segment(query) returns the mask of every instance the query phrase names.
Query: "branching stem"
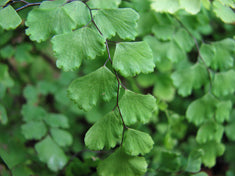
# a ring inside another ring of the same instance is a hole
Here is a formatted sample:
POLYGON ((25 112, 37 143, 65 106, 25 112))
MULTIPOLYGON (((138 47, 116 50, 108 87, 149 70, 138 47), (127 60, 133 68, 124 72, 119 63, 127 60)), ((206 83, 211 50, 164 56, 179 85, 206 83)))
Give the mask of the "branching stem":
MULTIPOLYGON (((121 146, 122 146, 124 138, 124 133, 126 128, 127 130, 127 127, 124 121, 119 105, 119 99, 120 85, 125 89, 127 89, 121 82, 117 72, 114 70, 116 78, 118 83, 117 96, 116 107, 115 105, 114 109, 117 108, 118 108, 119 113, 122 121, 123 127, 122 138, 121 142, 121 146)), ((91 21, 94 25, 97 30, 100 34, 102 37, 103 35, 103 34, 95 22, 93 17, 92 10, 94 10, 90 8, 86 2, 83 2, 87 7, 89 10, 90 15, 91 19, 91 21)), ((108 40, 105 41, 106 49, 108 54, 108 58, 105 62, 104 65, 105 67, 107 63, 109 60, 112 65, 113 63, 111 57, 110 51, 108 43, 108 40)))
POLYGON ((206 68, 208 75, 210 84, 210 88, 209 91, 211 90, 212 86, 212 77, 210 71, 210 70, 201 54, 200 51, 199 45, 197 40, 193 35, 187 28, 178 18, 178 17, 175 16, 175 18, 178 22, 187 32, 193 39, 198 53, 198 55, 201 60, 206 68))

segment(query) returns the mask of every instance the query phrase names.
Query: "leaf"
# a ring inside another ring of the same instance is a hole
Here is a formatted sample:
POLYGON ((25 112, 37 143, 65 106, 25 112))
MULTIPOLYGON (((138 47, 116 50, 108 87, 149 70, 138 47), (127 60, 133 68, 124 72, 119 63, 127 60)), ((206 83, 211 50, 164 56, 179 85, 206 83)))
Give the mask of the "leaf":
POLYGON ((221 141, 224 131, 224 129, 222 125, 215 123, 217 122, 211 121, 207 121, 209 122, 204 123, 199 129, 197 133, 196 140, 197 142, 201 144, 205 143, 209 141, 214 141, 218 143, 221 141))
POLYGON ((5 107, 0 104, 0 122, 1 124, 6 125, 8 121, 8 118, 7 113, 5 107))
POLYGON ((8 5, 8 6, 4 8, 0 7, 0 27, 2 27, 2 28, 7 30, 11 29, 15 29, 16 28, 21 24, 22 20, 15 10, 11 5, 8 5))
POLYGON ((179 0, 153 0, 153 1, 151 5, 152 9, 158 12, 163 12, 174 13, 180 9, 180 4, 179 0))
POLYGON ((33 48, 32 44, 27 43, 23 43, 19 45, 18 45, 15 52, 15 58, 18 62, 22 63, 23 62, 29 63, 33 61, 34 61, 34 56, 29 52, 31 52, 33 48))
POLYGON ((48 125, 51 127, 57 128, 61 127, 62 128, 67 128, 69 127, 68 118, 62 114, 59 114, 51 113, 49 114, 48 114, 46 118, 44 120, 47 124, 48 125))
POLYGON ((105 160, 101 161, 97 169, 100 176, 140 176, 144 174, 147 170, 147 164, 144 158, 145 157, 132 156, 125 154, 125 152, 120 148, 119 148, 112 154, 107 158, 105 160))
POLYGON ((8 72, 8 66, 4 64, 1 64, 0 62, 0 84, 1 84, 5 87, 13 87, 14 83, 13 79, 11 78, 8 72))
POLYGON ((122 134, 123 128, 120 116, 114 111, 112 111, 106 115, 102 118, 97 121, 88 131, 85 136, 85 143, 88 148, 92 150, 102 150, 103 148, 108 149, 115 147, 116 144, 121 141, 122 134))
POLYGON ((5 59, 11 58, 14 54, 15 52, 15 50, 12 45, 6 45, 5 47, 1 48, 0 52, 0 56, 5 59))
POLYGON ((149 134, 136 130, 129 128, 128 128, 124 135, 123 145, 123 149, 127 155, 136 156, 140 154, 144 155, 145 154, 150 152, 153 147, 154 142, 149 134))
POLYGON ((201 172, 197 173, 190 176, 207 176, 209 175, 205 172, 201 172))
POLYGON ((168 47, 167 54, 166 54, 168 59, 171 61, 171 62, 176 63, 185 59, 186 58, 186 54, 185 52, 175 40, 171 40, 167 45, 168 47))
POLYGON ((73 140, 72 135, 67 131, 56 128, 52 128, 50 131, 50 132, 52 136, 52 137, 57 144, 62 147, 70 146, 72 144, 73 140))
POLYGON ((154 155, 154 157, 153 162, 156 168, 156 169, 167 172, 175 172, 179 171, 182 164, 181 163, 180 154, 175 152, 164 150, 166 149, 156 148, 154 155))
POLYGON ((202 157, 202 161, 205 166, 210 168, 214 166, 216 162, 216 157, 219 156, 223 155, 224 151, 225 151, 225 147, 224 144, 218 143, 214 141, 210 141, 206 143, 201 145, 201 149, 204 151, 204 155, 202 157))
POLYGON ((30 121, 25 124, 21 126, 21 129, 24 136, 27 140, 32 139, 40 140, 38 139, 40 139, 46 134, 47 130, 46 126, 45 125, 42 121, 30 121))
POLYGON ((95 59, 96 55, 102 55, 105 49, 104 38, 97 33, 96 31, 91 29, 87 27, 85 27, 72 32, 55 36, 52 40, 53 49, 55 53, 55 54, 58 59, 56 63, 58 68, 60 68, 64 70, 64 71, 68 71, 77 69, 80 66, 83 59, 95 59))
POLYGON ((35 145, 35 148, 38 154, 40 160, 43 162, 47 163, 48 167, 54 172, 59 170, 63 168, 67 162, 67 158, 62 149, 58 147, 58 145, 50 138, 52 137, 47 136, 46 138, 39 142, 35 145))
POLYGON ((219 17, 223 22, 228 23, 234 23, 235 21, 235 15, 233 10, 228 5, 224 5, 220 2, 222 1, 216 0, 214 1, 213 2, 213 10, 217 17, 219 17))
POLYGON ((190 0, 192 1, 184 0, 180 0, 180 4, 182 8, 183 8, 188 12, 192 14, 196 14, 200 11, 201 5, 201 0, 190 0))
POLYGON ((190 153, 188 160, 187 165, 185 169, 185 171, 190 172, 199 172, 201 170, 201 166, 202 160, 201 158, 204 153, 203 154, 203 150, 199 149, 197 150, 192 150, 190 153))
MULTIPOLYGON (((185 29, 179 29, 174 35, 173 39, 179 46, 183 51, 188 52, 191 50, 194 45, 195 44, 193 39, 185 29)), ((191 4, 191 1, 190 2, 191 4)))
POLYGON ((168 101, 172 101, 174 97, 175 93, 175 88, 173 86, 172 80, 171 80, 169 75, 167 74, 158 74, 156 80, 156 82, 154 86, 153 93, 156 97, 162 100, 168 101))
POLYGON ((140 73, 146 73, 153 72, 154 70, 155 65, 153 61, 152 51, 151 50, 149 46, 146 42, 142 41, 143 42, 122 42, 117 44, 116 47, 113 60, 113 67, 118 71, 125 77, 132 76, 134 76, 140 73))
POLYGON ((196 100, 191 103, 190 104, 187 109, 186 113, 186 117, 188 120, 188 121, 193 123, 198 126, 207 120, 212 118, 214 114, 215 108, 215 102, 217 102, 217 101, 211 94, 207 94, 202 97, 196 100))
POLYGON ((28 104, 24 104, 26 105, 23 105, 21 112, 21 113, 23 116, 23 120, 27 122, 33 120, 38 120, 36 121, 43 120, 46 116, 47 114, 45 110, 41 107, 36 106, 28 104))
POLYGON ((143 123, 147 123, 150 119, 152 116, 153 111, 157 108, 156 101, 156 99, 151 95, 144 95, 138 94, 128 90, 125 90, 125 92, 121 99, 119 103, 120 108, 125 124, 128 125, 134 124, 138 122, 143 123))
POLYGON ((226 136, 230 139, 228 140, 235 141, 235 134, 234 136, 235 132, 235 122, 233 122, 229 123, 225 128, 225 130, 226 136))
POLYGON ((11 0, 1 0, 0 2, 0 6, 3 6, 9 2, 11 0))
POLYGON ((235 45, 235 41, 231 39, 228 38, 211 44, 203 44, 200 49, 201 52, 202 50, 202 56, 204 59, 207 65, 214 69, 215 70, 219 69, 222 70, 228 69, 233 67, 233 54, 235 45))
POLYGON ((85 5, 81 2, 76 1, 69 3, 65 4, 67 0, 59 0, 55 1, 43 1, 38 9, 33 9, 28 15, 26 23, 26 26, 28 26, 28 29, 26 29, 26 34, 29 35, 31 40, 39 42, 44 41, 56 34, 61 34, 65 33, 70 32, 75 29, 76 29, 77 26, 81 26, 87 24, 90 18, 89 15, 89 11, 85 5))
POLYGON ((208 76, 207 71, 205 67, 202 63, 198 63, 196 64, 186 68, 182 68, 177 70, 173 73, 171 77, 173 81, 173 83, 178 89, 178 93, 182 96, 186 96, 190 95, 193 89, 197 89, 206 84, 208 80, 207 81, 208 76))
POLYGON ((217 110, 216 108, 216 113, 215 118, 217 122, 222 123, 226 120, 227 121, 228 121, 230 117, 230 113, 232 109, 232 102, 230 101, 220 101, 220 102, 216 104, 217 110))
POLYGON ((215 74, 214 80, 212 84, 212 91, 215 95, 219 97, 221 96, 225 96, 231 94, 233 94, 235 90, 235 79, 234 74, 235 76, 235 71, 231 69, 225 72, 220 72, 215 74))
POLYGON ((120 38, 124 39, 129 39, 134 40, 136 35, 137 35, 136 29, 137 25, 137 21, 139 18, 139 14, 132 9, 128 8, 120 8, 116 9, 100 9, 94 17, 94 20, 100 30, 105 38, 109 38, 109 39, 114 36, 115 36, 116 32, 118 34, 120 38))
POLYGON ((152 28, 152 32, 153 32, 155 36, 161 40, 171 40, 174 33, 175 27, 173 24, 155 24, 152 28))
POLYGON ((90 0, 86 3, 88 4, 90 8, 97 8, 106 9, 117 8, 121 2, 121 0, 108 0, 110 1, 104 0, 90 0))
POLYGON ((27 103, 33 105, 37 103, 38 101, 38 92, 36 88, 31 85, 27 85, 24 89, 23 94, 27 101, 27 103))
POLYGON ((71 83, 68 89, 68 95, 79 107, 80 108, 86 111, 90 110, 92 107, 96 105, 98 100, 102 98, 103 100, 108 101, 113 97, 116 95, 117 87, 117 81, 114 74, 107 68, 104 66, 85 76, 78 78, 71 83))

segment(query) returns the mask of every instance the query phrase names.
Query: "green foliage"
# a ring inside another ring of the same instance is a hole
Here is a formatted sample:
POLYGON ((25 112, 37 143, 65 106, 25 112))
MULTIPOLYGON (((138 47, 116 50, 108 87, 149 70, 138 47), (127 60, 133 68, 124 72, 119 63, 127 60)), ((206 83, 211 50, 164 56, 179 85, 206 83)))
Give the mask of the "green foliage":
POLYGON ((70 176, 98 175, 105 176, 139 176, 143 175, 156 176, 173 176, 177 175, 188 176, 224 175, 229 176, 235 175, 234 148, 235 111, 233 109, 234 102, 235 80, 234 62, 235 54, 234 0, 127 0, 37 0, 0 0, 0 7, 0 172, 2 176, 28 176, 32 175, 53 176, 59 175, 70 176))
POLYGON ((116 151, 107 158, 100 163, 98 167, 98 173, 102 176, 110 175, 111 176, 121 176, 125 175, 132 176, 140 176, 144 174, 146 172, 147 168, 147 164, 144 158, 143 157, 135 156, 131 156, 126 154, 122 149, 119 149, 116 151), (112 166, 117 166, 115 167, 112 166))

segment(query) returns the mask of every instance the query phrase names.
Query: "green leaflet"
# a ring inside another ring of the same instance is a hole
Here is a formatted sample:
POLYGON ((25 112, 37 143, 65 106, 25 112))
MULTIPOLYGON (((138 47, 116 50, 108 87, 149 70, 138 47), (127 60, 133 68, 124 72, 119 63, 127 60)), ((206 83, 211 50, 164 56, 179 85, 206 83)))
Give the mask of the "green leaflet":
POLYGON ((199 149, 197 150, 192 150, 190 153, 187 164, 185 170, 185 171, 190 172, 199 172, 201 168, 202 159, 200 158, 202 157, 204 153, 203 154, 203 150, 199 149))
POLYGON ((105 0, 89 0, 87 4, 88 4, 90 8, 97 8, 106 9, 117 8, 121 2, 121 0, 107 0, 109 1, 105 0))
POLYGON ((37 103, 38 99, 38 93, 37 89, 33 86, 31 85, 27 85, 24 89, 23 94, 27 101, 27 103, 32 105, 37 103))
POLYGON ((15 50, 12 45, 6 45, 6 46, 0 49, 0 57, 4 58, 2 59, 7 59, 11 57, 15 54, 15 50))
POLYGON ((156 78, 156 79, 155 83, 156 82, 154 86, 153 93, 156 97, 162 100, 168 101, 172 101, 174 97, 175 93, 175 89, 173 85, 172 81, 169 75, 167 74, 158 74, 156 78))
POLYGON ((216 162, 216 157, 219 156, 223 155, 223 154, 225 150, 225 145, 220 143, 218 143, 214 141, 210 141, 206 143, 201 145, 200 148, 204 151, 204 155, 202 155, 202 161, 205 166, 210 167, 210 168, 214 166, 216 162))
POLYGON ((52 137, 47 136, 46 138, 39 142, 35 145, 35 148, 38 154, 40 160, 43 162, 47 163, 48 167, 53 171, 57 171, 63 168, 67 162, 67 158, 63 151, 51 138, 52 137))
POLYGON ((0 122, 1 124, 6 125, 8 121, 8 118, 7 113, 5 107, 0 104, 0 122))
POLYGON ((126 8, 119 8, 117 9, 102 9, 98 11, 94 17, 95 22, 105 38, 109 38, 113 37, 117 33, 121 39, 129 39, 133 40, 137 34, 136 29, 137 25, 137 21, 139 17, 138 13, 133 10, 134 9, 126 8))
POLYGON ((92 150, 102 150, 103 148, 108 149, 115 147, 115 145, 120 142, 121 142, 123 127, 122 125, 121 118, 115 111, 112 111, 106 115, 102 118, 97 121, 88 131, 85 136, 85 143, 88 148, 92 150))
POLYGON ((8 72, 8 66, 4 64, 1 64, 0 62, 0 86, 1 84, 5 87, 13 87, 14 83, 13 79, 11 78, 8 72))
POLYGON ((192 90, 193 89, 197 89, 206 84, 207 82, 208 74, 205 66, 201 63, 196 63, 198 64, 193 65, 190 67, 185 68, 177 70, 173 73, 171 77, 173 81, 173 83, 178 89, 178 93, 182 96, 187 96, 191 94, 192 90))
POLYGON ((163 12, 174 13, 180 9, 180 4, 179 0, 154 0, 151 5, 152 9, 158 12, 163 12))
POLYGON ((155 65, 153 61, 152 51, 151 50, 149 46, 146 42, 142 41, 143 42, 126 42, 118 43, 116 47, 113 60, 113 67, 118 71, 125 77, 132 76, 134 76, 140 73, 146 73, 153 72, 155 65))
POLYGON ((189 0, 191 1, 185 0, 180 0, 181 8, 185 9, 186 11, 192 14, 196 14, 200 11, 201 5, 201 0, 189 0))
POLYGON ((23 62, 29 63, 35 60, 34 59, 35 56, 30 53, 32 51, 33 47, 33 45, 29 43, 24 43, 22 44, 17 46, 15 53, 15 58, 18 62, 23 63, 21 62, 25 63, 23 62))
POLYGON ((195 174, 189 175, 192 176, 207 176, 209 175, 205 172, 200 172, 195 174))
POLYGON ((117 89, 117 81, 114 74, 107 68, 104 66, 89 74, 82 77, 78 78, 71 83, 68 89, 68 95, 79 107, 80 108, 86 111, 90 110, 93 106, 95 106, 97 102, 100 98, 106 101, 110 101, 109 100, 116 95, 117 89))
POLYGON ((16 28, 21 24, 22 20, 15 10, 11 5, 8 5, 8 6, 4 8, 0 7, 0 27, 2 27, 2 28, 7 30, 11 29, 15 29, 16 28))
POLYGON ((21 112, 21 113, 23 116, 23 120, 27 122, 33 120, 33 121, 35 120, 40 121, 38 120, 43 120, 46 116, 47 114, 45 110, 41 107, 36 106, 28 104, 24 104, 26 105, 23 105, 21 112))
POLYGON ((3 6, 9 2, 11 0, 1 0, 0 2, 0 6, 3 6))
POLYGON ((222 2, 218 0, 214 0, 216 1, 213 1, 213 10, 217 17, 219 17, 223 22, 228 23, 234 23, 235 21, 235 14, 232 8, 231 7, 235 8, 234 5, 232 7, 232 3, 235 3, 233 2, 230 4, 223 4, 223 0, 222 2))
POLYGON ((219 96, 224 96, 229 95, 234 93, 235 89, 235 71, 231 69, 232 70, 225 71, 227 72, 222 72, 216 73, 212 84, 212 91, 215 95, 221 97, 219 96), (221 86, 222 85, 224 86, 221 86))
POLYGON ((228 121, 230 117, 230 113, 232 109, 232 102, 230 101, 222 101, 216 104, 216 108, 217 106, 215 118, 217 122, 222 123, 226 120, 227 121, 228 121))
POLYGON ((175 152, 164 150, 166 149, 156 148, 155 150, 153 163, 156 165, 156 169, 158 169, 167 172, 176 172, 180 170, 181 163, 180 154, 175 152))
POLYGON ((214 114, 215 108, 215 102, 219 101, 218 100, 210 94, 207 94, 202 97, 192 102, 188 107, 186 113, 186 118, 187 118, 189 122, 191 122, 198 126, 199 125, 203 123, 205 121, 212 118, 214 114))
POLYGON ((184 10, 191 14, 197 14, 200 10, 201 5, 201 1, 199 0, 194 0, 190 1, 184 0, 153 0, 152 5, 151 4, 152 9, 153 9, 158 12, 163 12, 174 13, 180 9, 186 9, 184 10))
POLYGON ((56 63, 58 68, 60 68, 64 70, 64 71, 68 71, 77 69, 80 66, 83 59, 95 59, 96 55, 102 55, 105 50, 105 39, 101 36, 94 30, 87 27, 85 27, 72 32, 55 36, 52 40, 53 49, 55 53, 55 54, 58 59, 56 63))
POLYGON ((144 158, 142 157, 134 156, 130 156, 126 154, 125 153, 122 149, 123 148, 119 148, 112 154, 107 158, 105 160, 101 161, 97 169, 98 169, 98 174, 101 176, 142 176, 147 170, 147 164, 144 158))
POLYGON ((122 113, 123 118, 126 125, 130 125, 134 124, 138 122, 143 123, 147 123, 150 119, 152 116, 153 111, 155 110, 157 106, 156 103, 156 99, 151 95, 146 95, 138 94, 128 90, 125 90, 125 92, 121 99, 119 103, 120 109, 122 113))
POLYGON ((27 18, 26 24, 28 27, 27 31, 26 29, 26 34, 30 36, 30 39, 39 42, 44 41, 51 37, 55 34, 61 34, 65 33, 70 32, 78 27, 86 24, 90 21, 89 11, 85 5, 81 2, 76 1, 66 4, 66 0, 58 0, 56 1, 46 1, 42 2, 42 3, 38 9, 33 9, 29 14, 27 18))
POLYGON ((211 121, 207 121, 209 122, 204 123, 199 129, 197 133, 196 140, 197 142, 201 144, 205 143, 209 141, 216 141, 218 144, 221 140, 224 132, 224 129, 222 125, 215 123, 217 122, 211 121))
POLYGON ((235 132, 235 123, 233 120, 233 122, 228 124, 225 128, 225 132, 227 137, 230 139, 228 140, 235 141, 235 134, 234 136, 235 132))
POLYGON ((207 65, 214 69, 215 70, 219 69, 222 70, 228 69, 233 67, 233 56, 235 45, 235 41, 232 39, 227 38, 227 39, 222 40, 211 44, 202 44, 200 48, 200 52, 207 65))
POLYGON ((51 127, 57 128, 61 127, 59 128, 67 128, 69 127, 68 118, 62 114, 57 114, 52 113, 48 114, 44 120, 47 124, 48 125, 51 127))
POLYGON ((40 139, 46 134, 47 130, 46 126, 45 125, 42 121, 30 121, 25 124, 21 126, 21 129, 24 136, 27 140, 32 139, 40 140, 38 139, 40 139))
POLYGON ((124 135, 123 145, 123 149, 127 154, 132 156, 136 156, 140 154, 144 155, 145 154, 150 152, 153 147, 154 142, 149 134, 136 130, 128 128, 124 135))
POLYGON ((67 131, 61 129, 55 128, 51 128, 50 131, 52 137, 57 144, 62 147, 70 146, 72 144, 73 140, 72 135, 67 131))

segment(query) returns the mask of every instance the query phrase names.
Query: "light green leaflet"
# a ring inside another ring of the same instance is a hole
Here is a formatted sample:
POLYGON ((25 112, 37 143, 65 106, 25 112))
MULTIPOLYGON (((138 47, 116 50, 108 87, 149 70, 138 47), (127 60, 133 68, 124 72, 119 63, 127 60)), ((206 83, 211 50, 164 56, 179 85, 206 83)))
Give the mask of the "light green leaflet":
POLYGON ((120 109, 122 113, 123 118, 126 125, 129 125, 134 124, 138 122, 143 123, 147 123, 150 119, 152 116, 153 111, 157 108, 156 102, 155 98, 151 95, 146 95, 138 94, 128 90, 125 90, 125 92, 121 99, 119 103, 120 109))
POLYGON ((79 107, 80 108, 86 111, 90 110, 93 106, 95 106, 98 100, 101 99, 108 101, 113 97, 116 95, 117 89, 117 81, 115 75, 106 67, 104 66, 89 74, 82 77, 78 78, 71 83, 68 89, 68 95, 79 107))
POLYGON ((23 116, 23 120, 27 122, 36 120, 37 121, 44 120, 42 119, 46 118, 47 113, 46 112, 42 107, 35 106, 33 105, 32 105, 27 104, 23 105, 21 112, 23 116))
MULTIPOLYGON (((228 23, 234 23, 235 21, 235 14, 232 8, 231 9, 232 5, 232 2, 231 4, 223 4, 220 0, 216 0, 214 1, 213 2, 213 10, 217 17, 219 17, 223 22, 228 23)), ((233 4, 233 8, 235 8, 235 7, 233 4)), ((234 1, 233 3, 234 4, 234 1)))
POLYGON ((4 8, 0 7, 0 27, 2 27, 2 28, 7 30, 11 29, 15 29, 17 27, 21 24, 22 20, 15 10, 11 5, 8 5, 8 6, 4 8))
POLYGON ((142 41, 143 42, 125 42, 119 43, 116 45, 116 49, 114 54, 113 63, 113 67, 125 77, 132 76, 134 76, 140 73, 146 73, 153 72, 155 65, 153 61, 153 58, 152 51, 149 46, 146 42, 142 41))
POLYGON ((88 131, 85 136, 85 143, 88 148, 92 150, 96 150, 109 149, 115 147, 117 143, 121 142, 123 128, 121 120, 121 118, 118 114, 118 112, 112 111, 106 115, 102 118, 97 121, 88 131))
POLYGON ((63 168, 67 162, 67 158, 65 154, 61 148, 52 140, 50 136, 47 136, 46 138, 39 142, 35 145, 35 148, 38 154, 40 160, 43 162, 47 163, 48 167, 53 171, 57 171, 63 168))
POLYGON ((203 150, 199 149, 197 150, 193 150, 191 151, 189 156, 188 159, 187 165, 185 169, 185 171, 190 172, 199 172, 201 168, 202 159, 201 158, 204 153, 203 150))
POLYGON ((211 120, 212 121, 209 121, 203 124, 199 129, 197 133, 196 140, 199 144, 205 143, 209 141, 215 141, 219 143, 221 140, 223 135, 224 129, 222 125, 218 124, 215 122, 211 120))
POLYGON ((224 121, 228 121, 230 118, 230 113, 232 109, 232 102, 230 101, 220 101, 220 102, 216 104, 217 110, 216 108, 216 113, 215 118, 218 123, 223 123, 224 121))
POLYGON ((87 27, 85 27, 72 32, 55 36, 52 40, 53 49, 58 59, 56 63, 58 67, 66 71, 74 70, 80 67, 81 64, 83 59, 94 59, 98 55, 102 55, 105 50, 104 38, 100 35, 94 30, 87 27))
POLYGON ((200 10, 201 6, 201 0, 189 0, 191 1, 185 0, 153 0, 151 5, 152 9, 153 9, 158 12, 163 12, 174 13, 181 9, 183 9, 189 13, 193 14, 197 14, 200 10))
POLYGON ((129 128, 128 128, 126 132, 125 132, 123 144, 123 149, 127 154, 132 156, 136 156, 140 154, 144 155, 145 154, 150 152, 153 146, 154 142, 149 134, 136 130, 129 128))
POLYGON ((235 42, 233 39, 226 38, 226 39, 220 41, 214 42, 210 44, 202 44, 200 48, 200 52, 207 65, 214 69, 215 70, 219 69, 222 70, 228 69, 233 67, 234 54, 235 42))
POLYGON ((137 21, 139 17, 138 13, 133 10, 134 9, 126 8, 122 8, 124 9, 118 8, 120 9, 102 9, 97 12, 94 17, 95 22, 99 28, 105 38, 109 38, 113 37, 117 33, 121 39, 129 39, 133 40, 137 34, 136 29, 137 25, 137 21))
POLYGON ((188 107, 186 113, 186 117, 188 120, 188 121, 193 123, 198 126, 199 125, 203 123, 205 121, 212 118, 214 116, 215 108, 215 104, 218 100, 210 94, 207 94, 203 96, 203 97, 196 100, 191 103, 188 107))
POLYGON ((119 148, 112 154, 109 157, 102 161, 100 163, 98 166, 98 174, 101 176, 142 176, 147 170, 147 164, 144 158, 145 157, 132 156, 125 154, 125 152, 121 149, 123 148, 119 148))
POLYGON ((231 94, 233 94, 235 90, 235 71, 232 69, 225 72, 220 72, 215 74, 215 79, 214 77, 212 89, 213 93, 217 96, 225 96, 231 94), (224 86, 221 86, 222 85, 224 86))
POLYGON ((43 1, 39 8, 35 9, 32 10, 29 14, 27 18, 26 24, 28 27, 27 31, 26 29, 26 34, 30 36, 30 39, 39 42, 44 41, 51 37, 55 34, 61 34, 65 33, 70 32, 78 27, 82 26, 88 23, 90 19, 89 12, 87 8, 84 3, 76 1, 66 4, 66 0, 59 0, 55 1, 43 1))
POLYGON ((88 4, 90 8, 100 8, 104 9, 117 8, 121 2, 121 0, 107 0, 109 1, 105 0, 89 0, 87 4, 88 4))
POLYGON ((29 140, 30 139, 34 139, 38 140, 40 139, 46 134, 47 130, 46 125, 42 122, 44 121, 30 121, 25 124, 21 126, 21 129, 23 134, 25 138, 29 140))
POLYGON ((193 89, 197 89, 206 84, 208 80, 208 74, 205 66, 201 63, 198 63, 189 67, 177 70, 171 75, 172 81, 173 79, 173 83, 178 89, 178 93, 182 96, 186 96, 190 95, 193 89))
POLYGON ((68 131, 56 128, 51 128, 50 131, 52 137, 57 144, 62 147, 70 146, 72 144, 73 140, 72 136, 68 131))
POLYGON ((225 150, 225 145, 220 143, 218 143, 214 141, 210 141, 204 144, 200 145, 200 148, 204 151, 204 155, 202 157, 202 161, 205 166, 210 167, 210 168, 214 166, 216 162, 216 157, 219 156, 223 155, 223 154, 225 150))

